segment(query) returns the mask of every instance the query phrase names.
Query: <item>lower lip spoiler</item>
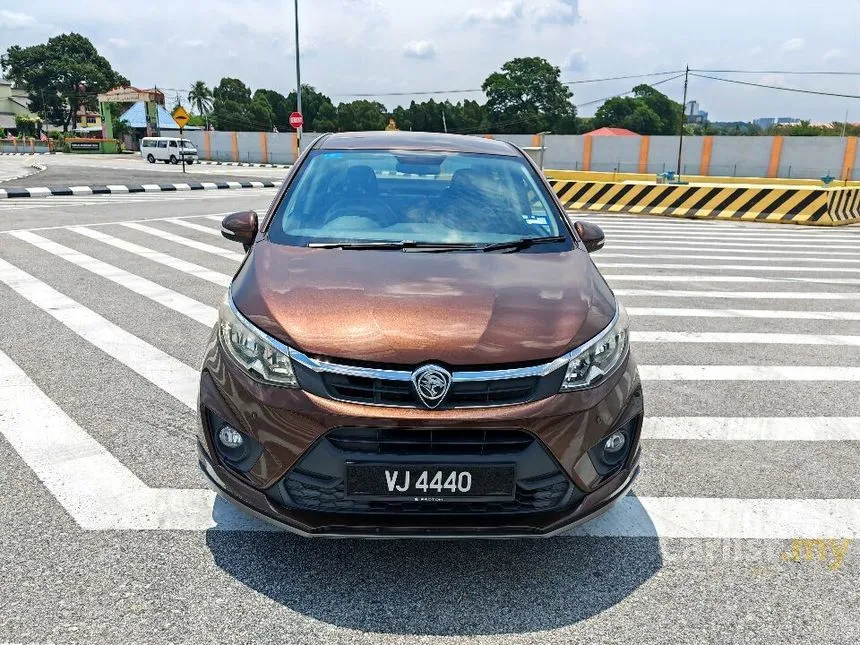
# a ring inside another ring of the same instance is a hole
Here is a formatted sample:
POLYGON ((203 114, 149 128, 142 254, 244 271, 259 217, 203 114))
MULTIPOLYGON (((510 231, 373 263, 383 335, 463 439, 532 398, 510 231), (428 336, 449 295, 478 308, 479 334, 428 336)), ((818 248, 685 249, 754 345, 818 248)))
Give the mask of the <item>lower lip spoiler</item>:
POLYGON ((229 493, 207 459, 201 455, 199 465, 208 485, 219 495, 244 512, 288 532, 307 538, 343 538, 376 539, 491 539, 549 538, 557 536, 598 517, 609 510, 628 493, 639 474, 641 468, 637 464, 622 485, 611 498, 588 514, 547 533, 520 533, 516 532, 484 533, 477 531, 473 533, 441 533, 422 531, 410 532, 406 530, 402 532, 383 534, 372 532, 339 532, 335 531, 320 533, 303 531, 287 523, 256 510, 229 493))

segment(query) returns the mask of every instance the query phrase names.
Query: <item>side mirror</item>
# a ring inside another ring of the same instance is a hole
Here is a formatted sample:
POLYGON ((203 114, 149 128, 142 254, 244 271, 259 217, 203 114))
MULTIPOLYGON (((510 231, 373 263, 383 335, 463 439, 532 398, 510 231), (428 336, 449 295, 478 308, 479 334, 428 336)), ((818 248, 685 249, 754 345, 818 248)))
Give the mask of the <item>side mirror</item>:
POLYGON ((230 214, 223 218, 221 225, 221 232, 224 238, 231 241, 239 242, 244 246, 246 251, 250 248, 253 243, 258 231, 258 220, 256 212, 252 211, 242 211, 230 214))
POLYGON ((590 253, 598 251, 603 248, 605 240, 605 235, 601 228, 597 225, 593 223, 584 221, 576 221, 574 225, 574 229, 582 241, 587 251, 590 253))

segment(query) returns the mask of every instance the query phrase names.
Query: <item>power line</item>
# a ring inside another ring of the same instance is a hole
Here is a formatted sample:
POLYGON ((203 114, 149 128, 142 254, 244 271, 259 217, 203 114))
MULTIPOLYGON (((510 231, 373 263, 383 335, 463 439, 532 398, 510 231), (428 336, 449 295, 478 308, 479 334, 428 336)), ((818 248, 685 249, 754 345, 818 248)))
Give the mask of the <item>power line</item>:
POLYGON ((860 76, 860 72, 846 71, 823 70, 819 71, 778 70, 760 70, 712 69, 691 69, 690 72, 713 73, 755 74, 769 74, 792 75, 821 75, 844 76, 860 76))
MULTIPOLYGON (((421 91, 382 92, 368 93, 348 93, 332 94, 331 96, 335 98, 342 97, 366 98, 392 96, 424 96, 442 94, 450 94, 483 92, 483 88, 473 88, 469 89, 453 89, 443 90, 421 91)), ((638 78, 643 78, 676 74, 684 70, 674 70, 672 71, 666 71, 641 74, 568 81, 562 82, 562 85, 569 85, 586 84, 638 78)))
POLYGON ((723 82, 783 91, 807 94, 846 98, 853 98, 860 99, 860 95, 856 95, 828 92, 804 89, 779 86, 737 80, 717 77, 701 74, 695 74, 691 73, 692 76, 723 82))
MULTIPOLYGON (((576 105, 577 109, 598 103, 602 103, 612 98, 624 96, 633 92, 634 90, 632 89, 628 91, 607 97, 590 101, 576 105)), ((646 85, 653 87, 682 78, 684 75, 683 71, 679 74, 670 78, 665 79, 646 85)))

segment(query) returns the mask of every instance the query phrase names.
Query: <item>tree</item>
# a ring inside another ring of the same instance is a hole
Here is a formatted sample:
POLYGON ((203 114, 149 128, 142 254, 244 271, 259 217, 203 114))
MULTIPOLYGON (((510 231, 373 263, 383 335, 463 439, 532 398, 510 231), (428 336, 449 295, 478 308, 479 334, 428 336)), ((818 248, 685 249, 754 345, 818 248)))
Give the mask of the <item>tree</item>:
POLYGON ((47 43, 25 47, 12 45, 0 59, 0 66, 8 78, 27 89, 31 111, 45 115, 49 122, 61 125, 66 132, 72 124, 75 114, 81 106, 94 111, 97 107, 97 95, 118 86, 128 86, 128 80, 114 71, 107 59, 100 55, 91 42, 81 34, 71 33, 50 38, 47 43))
POLYGON ((486 106, 492 131, 500 133, 524 132, 531 133, 548 130, 556 123, 574 118, 576 114, 575 107, 571 102, 572 93, 560 80, 560 70, 541 57, 515 58, 504 64, 501 72, 493 72, 481 86, 488 98, 486 106))
POLYGON ((339 104, 337 108, 338 124, 339 130, 344 131, 384 130, 387 120, 387 110, 382 103, 365 100, 357 100, 352 102, 339 104))
POLYGON ((312 130, 319 133, 328 132, 334 132, 338 130, 338 116, 336 108, 329 102, 321 105, 311 126, 312 130))
POLYGON ((681 104, 673 101, 667 96, 654 88, 645 84, 633 87, 633 95, 654 112, 660 121, 656 134, 671 135, 677 133, 683 112, 681 104))
MULTIPOLYGON (((329 96, 317 91, 313 86, 302 84, 302 112, 306 126, 309 130, 312 126, 314 131, 321 131, 316 128, 315 122, 323 106, 327 105, 334 109, 334 106, 329 96)), ((287 96, 287 103, 290 113, 297 110, 296 92, 294 91, 287 96)), ((289 127, 288 122, 284 127, 289 127)), ((325 112, 329 112, 328 107, 325 112)))
POLYGON ((188 94, 188 100, 199 115, 203 116, 209 114, 212 108, 212 93, 204 81, 199 80, 194 82, 188 94))
POLYGON ((224 77, 213 90, 213 106, 211 114, 215 126, 221 130, 237 130, 260 129, 252 128, 253 124, 249 113, 251 105, 251 91, 240 79, 224 77))
POLYGON ((591 124, 591 128, 610 127, 622 127, 643 135, 676 134, 682 117, 682 107, 662 93, 647 85, 641 85, 634 88, 632 97, 614 97, 607 100, 596 112, 591 124))

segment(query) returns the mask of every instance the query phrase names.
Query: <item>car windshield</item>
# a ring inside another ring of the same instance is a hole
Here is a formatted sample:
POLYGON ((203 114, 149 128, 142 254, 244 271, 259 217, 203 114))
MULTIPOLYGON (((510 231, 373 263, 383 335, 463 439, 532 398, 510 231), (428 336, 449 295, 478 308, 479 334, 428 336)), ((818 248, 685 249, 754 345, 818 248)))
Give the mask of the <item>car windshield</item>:
POLYGON ((181 140, 180 142, 180 146, 186 148, 195 148, 195 144, 189 140, 181 140))
POLYGON ((485 245, 508 241, 559 236, 564 230, 533 170, 523 159, 514 156, 410 151, 353 151, 314 151, 278 208, 269 231, 269 239, 277 243, 303 246, 320 243, 413 242, 432 244, 485 245))

